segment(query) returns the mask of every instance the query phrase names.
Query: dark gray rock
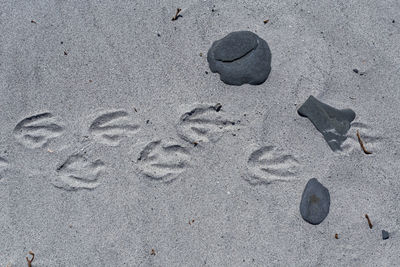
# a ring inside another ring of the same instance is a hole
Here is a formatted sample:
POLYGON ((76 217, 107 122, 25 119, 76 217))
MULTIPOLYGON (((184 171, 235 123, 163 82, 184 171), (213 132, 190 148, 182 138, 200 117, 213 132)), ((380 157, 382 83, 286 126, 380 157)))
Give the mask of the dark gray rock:
POLYGON ((303 192, 301 201, 300 206, 300 213, 303 219, 311 224, 316 225, 320 224, 327 216, 329 212, 330 204, 330 195, 328 189, 323 186, 316 178, 311 178, 308 182, 303 192))
POLYGON ((351 127, 350 123, 355 119, 355 112, 350 109, 344 109, 340 110, 332 107, 319 101, 314 97, 310 96, 302 106, 298 110, 298 114, 309 119, 317 129, 321 133, 328 144, 333 151, 341 150, 341 146, 346 139, 346 134, 351 127))
POLYGON ((384 230, 382 230, 382 239, 385 240, 389 238, 389 232, 388 232, 384 230))
POLYGON ((239 31, 237 32, 233 32, 221 39, 214 42, 208 52, 207 58, 211 71, 215 73, 216 72, 220 74, 220 78, 224 83, 232 85, 241 85, 246 83, 254 85, 262 84, 268 77, 271 70, 271 52, 267 43, 254 33, 247 31, 239 31))
POLYGON ((241 32, 234 32, 228 35, 221 40, 217 42, 214 48, 214 58, 219 61, 230 62, 238 59, 242 57, 257 47, 258 43, 257 41, 258 37, 257 35, 251 32, 247 31, 241 32))

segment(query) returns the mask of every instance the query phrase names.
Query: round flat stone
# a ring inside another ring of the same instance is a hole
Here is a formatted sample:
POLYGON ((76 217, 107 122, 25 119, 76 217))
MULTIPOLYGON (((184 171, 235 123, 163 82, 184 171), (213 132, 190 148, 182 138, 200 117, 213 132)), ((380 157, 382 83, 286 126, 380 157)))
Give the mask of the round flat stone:
POLYGON ((214 42, 208 52, 207 58, 211 72, 215 72, 220 74, 220 79, 225 83, 231 85, 240 85, 245 84, 258 85, 263 83, 268 77, 271 70, 271 52, 266 41, 262 39, 254 33, 247 31, 240 31, 238 32, 232 32, 225 37, 214 42))
POLYGON ((316 225, 320 224, 327 216, 329 212, 330 202, 330 195, 328 189, 323 186, 316 178, 311 178, 308 182, 303 192, 301 201, 300 206, 300 212, 303 219, 311 224, 316 225))
POLYGON ((242 57, 257 47, 257 35, 251 32, 247 31, 240 31, 236 32, 232 32, 225 37, 218 41, 214 49, 214 59, 221 61, 232 61, 242 57))

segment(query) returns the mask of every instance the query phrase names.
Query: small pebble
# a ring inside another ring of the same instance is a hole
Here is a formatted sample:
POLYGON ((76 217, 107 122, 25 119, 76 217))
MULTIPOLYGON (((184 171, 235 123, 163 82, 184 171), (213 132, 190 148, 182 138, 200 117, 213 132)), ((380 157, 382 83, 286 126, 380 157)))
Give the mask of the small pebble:
POLYGON ((327 216, 329 212, 330 204, 330 195, 328 189, 323 186, 316 178, 311 178, 308 182, 303 192, 300 205, 300 213, 303 219, 309 223, 315 225, 320 224, 327 216))
POLYGON ((358 73, 359 73, 359 70, 357 69, 353 69, 353 72, 358 73))
POLYGON ((384 230, 382 230, 382 239, 385 240, 389 238, 389 232, 388 232, 384 230))

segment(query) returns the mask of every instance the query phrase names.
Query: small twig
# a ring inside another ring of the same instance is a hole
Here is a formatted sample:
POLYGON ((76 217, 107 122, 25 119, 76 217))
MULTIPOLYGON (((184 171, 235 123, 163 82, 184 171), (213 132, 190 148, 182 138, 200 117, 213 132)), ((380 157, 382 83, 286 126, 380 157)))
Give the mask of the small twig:
POLYGON ((366 220, 367 219, 370 230, 371 228, 372 230, 373 226, 370 220, 368 215, 366 213, 365 215, 366 220))
POLYGON ((267 19, 262 22, 265 24, 267 24, 269 21, 269 19, 267 19))
POLYGON ((35 254, 31 251, 29 251, 29 253, 32 257, 32 258, 30 261, 28 257, 26 257, 26 259, 28 263, 28 267, 29 267, 33 266, 31 264, 33 261, 35 257, 35 254))
POLYGON ((361 138, 359 131, 357 129, 357 134, 358 140, 362 149, 363 150, 365 154, 372 154, 372 152, 370 152, 366 149, 364 144, 361 138))
POLYGON ((220 103, 218 103, 214 106, 214 110, 217 112, 219 112, 221 110, 222 106, 220 103))
POLYGON ((179 14, 182 10, 181 8, 177 8, 176 14, 175 15, 172 19, 172 21, 174 21, 178 19, 179 17, 183 17, 179 14))

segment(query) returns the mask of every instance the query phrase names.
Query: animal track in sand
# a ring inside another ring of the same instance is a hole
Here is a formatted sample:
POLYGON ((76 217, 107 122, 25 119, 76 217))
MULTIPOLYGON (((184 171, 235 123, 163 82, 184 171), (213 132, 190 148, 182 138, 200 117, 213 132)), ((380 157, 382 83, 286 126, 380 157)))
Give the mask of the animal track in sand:
POLYGON ((128 137, 132 136, 139 130, 140 126, 137 124, 133 124, 130 122, 128 117, 129 115, 126 111, 120 110, 115 111, 110 111, 102 114, 95 119, 90 126, 89 129, 90 134, 97 140, 102 143, 107 145, 114 146, 118 145, 124 137, 128 137))
POLYGON ((373 153, 378 149, 381 143, 384 138, 374 131, 371 127, 364 123, 360 122, 352 122, 350 130, 347 134, 347 140, 343 143, 342 148, 342 152, 349 153, 356 149, 356 150, 360 150, 363 154, 357 135, 357 131, 359 131, 360 135, 367 150, 373 153))
POLYGON ((8 161, 5 159, 1 157, 0 158, 0 170, 3 169, 8 166, 8 161))
POLYGON ((260 183, 268 184, 272 183, 276 181, 289 181, 293 180, 296 173, 297 167, 299 164, 296 158, 292 155, 286 154, 282 151, 277 149, 273 146, 265 146, 261 148, 252 152, 248 159, 247 165, 248 169, 248 174, 245 179, 249 181, 249 183, 254 184, 262 184, 260 183))
POLYGON ((51 140, 63 134, 64 129, 59 122, 57 118, 50 113, 46 112, 29 117, 24 119, 17 124, 13 131, 14 136, 17 140, 20 143, 26 147, 31 149, 43 147, 51 140))
POLYGON ((100 160, 96 160, 92 162, 87 159, 84 155, 78 154, 74 154, 69 157, 62 165, 57 168, 57 179, 53 183, 54 186, 58 188, 70 191, 70 190, 87 189, 93 189, 97 187, 100 183, 98 180, 100 175, 105 169, 104 163, 100 160))
POLYGON ((141 173, 150 179, 161 180, 165 182, 169 182, 175 180, 181 173, 185 171, 189 164, 190 155, 187 149, 172 140, 167 141, 157 140, 146 145, 140 153, 137 161, 141 173))
POLYGON ((6 170, 9 164, 7 160, 1 157, 0 158, 0 179, 2 174, 5 170, 6 170))
POLYGON ((179 136, 184 140, 191 143, 207 142, 212 141, 217 141, 221 137, 222 133, 232 130, 236 123, 232 120, 227 119, 225 114, 223 110, 221 110, 222 106, 219 104, 214 105, 201 105, 182 115, 177 126, 177 131, 179 136))

